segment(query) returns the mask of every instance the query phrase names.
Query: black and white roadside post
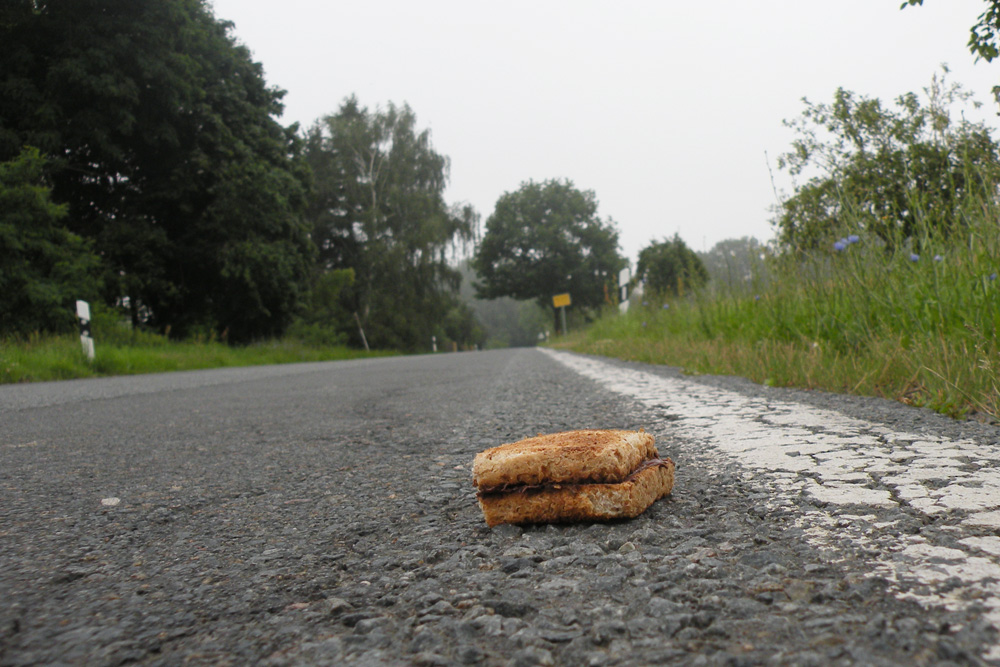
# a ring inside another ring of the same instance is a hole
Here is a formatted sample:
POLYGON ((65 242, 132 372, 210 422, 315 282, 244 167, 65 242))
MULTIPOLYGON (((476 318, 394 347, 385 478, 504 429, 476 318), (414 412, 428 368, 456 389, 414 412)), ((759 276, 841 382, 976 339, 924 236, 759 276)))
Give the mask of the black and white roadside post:
POLYGON ((81 300, 77 300, 76 305, 82 348, 88 359, 92 361, 95 357, 95 351, 91 328, 91 317, 89 303, 81 300))
POLYGON ((553 305, 560 310, 560 314, 561 326, 563 335, 567 335, 567 329, 565 308, 571 304, 571 298, 569 293, 564 293, 553 296, 553 305))
POLYGON ((436 353, 437 351, 437 346, 436 335, 432 335, 432 352, 436 353))
POLYGON ((629 306, 628 297, 628 287, 631 277, 630 267, 626 267, 620 271, 619 276, 620 296, 619 311, 623 314, 627 311, 629 306))

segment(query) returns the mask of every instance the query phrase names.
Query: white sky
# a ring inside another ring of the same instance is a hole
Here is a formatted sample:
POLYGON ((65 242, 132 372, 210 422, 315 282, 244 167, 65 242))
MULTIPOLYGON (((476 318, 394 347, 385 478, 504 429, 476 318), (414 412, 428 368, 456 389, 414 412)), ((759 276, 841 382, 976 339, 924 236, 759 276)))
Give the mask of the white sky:
POLYGON ((1000 80, 1000 63, 976 63, 966 47, 969 30, 986 6, 985 0, 925 0, 925 6, 900 10, 901 0, 509 0, 489 3, 471 0, 284 0, 213 0, 216 17, 235 22, 235 34, 264 66, 268 83, 287 90, 284 123, 308 125, 338 109, 343 99, 353 93, 365 107, 410 103, 421 129, 430 129, 434 149, 452 159, 447 201, 472 203, 486 223, 498 197, 530 179, 569 178, 578 188, 596 191, 600 214, 617 222, 623 252, 633 261, 648 243, 677 233, 695 250, 705 250, 720 240, 750 235, 766 240, 773 236, 770 207, 776 204, 764 152, 769 156, 780 192, 789 194, 792 181, 775 167, 778 155, 788 150, 793 136, 781 122, 801 115, 803 98, 829 103, 838 86, 888 102, 904 92, 921 92, 944 62, 952 69, 952 80, 968 87, 985 106, 981 116, 994 128, 999 125, 990 91, 1000 80))

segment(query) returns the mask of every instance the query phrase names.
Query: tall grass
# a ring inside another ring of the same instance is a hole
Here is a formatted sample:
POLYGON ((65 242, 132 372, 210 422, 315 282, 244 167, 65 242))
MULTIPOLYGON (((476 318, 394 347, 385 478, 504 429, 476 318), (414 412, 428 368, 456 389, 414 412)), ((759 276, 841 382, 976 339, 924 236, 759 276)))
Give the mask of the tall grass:
POLYGON ((650 297, 623 316, 609 314, 564 344, 582 351, 681 367, 692 373, 738 374, 768 385, 805 387, 888 397, 956 416, 975 414, 1000 419, 1000 359, 997 332, 1000 324, 1000 208, 992 193, 968 193, 957 206, 952 225, 944 229, 928 215, 920 216, 916 235, 881 238, 868 231, 874 226, 862 212, 846 216, 848 223, 823 246, 810 253, 787 253, 770 259, 748 282, 727 288, 716 285, 697 294, 663 300, 650 297))

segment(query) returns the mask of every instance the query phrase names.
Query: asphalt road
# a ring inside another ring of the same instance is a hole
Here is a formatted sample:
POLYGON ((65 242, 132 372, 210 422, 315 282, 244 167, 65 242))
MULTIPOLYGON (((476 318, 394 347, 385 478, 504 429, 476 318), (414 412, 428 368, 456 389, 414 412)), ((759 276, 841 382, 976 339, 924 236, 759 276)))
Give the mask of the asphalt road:
POLYGON ((636 664, 984 664, 1000 657, 996 627, 1000 620, 1000 439, 994 427, 959 423, 886 402, 768 389, 730 378, 682 378, 673 370, 535 350, 511 350, 243 369, 0 387, 0 624, 0 665, 55 664, 636 664), (591 525, 486 528, 475 501, 469 466, 476 451, 537 433, 584 427, 641 428, 654 433, 661 451, 678 462, 676 491, 635 520, 591 525))

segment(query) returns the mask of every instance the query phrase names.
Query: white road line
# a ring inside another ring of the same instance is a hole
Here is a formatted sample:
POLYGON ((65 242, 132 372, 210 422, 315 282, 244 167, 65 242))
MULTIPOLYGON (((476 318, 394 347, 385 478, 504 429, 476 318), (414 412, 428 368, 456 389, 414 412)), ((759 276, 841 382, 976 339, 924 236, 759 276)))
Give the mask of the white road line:
MULTIPOLYGON (((897 585, 897 594, 927 606, 940 605, 950 609, 964 609, 976 603, 988 610, 984 617, 1000 629, 1000 536, 970 537, 958 541, 965 549, 936 546, 920 535, 898 535, 866 509, 909 508, 925 515, 938 515, 938 525, 960 532, 974 526, 1000 530, 1000 452, 968 440, 950 440, 925 434, 897 432, 884 426, 804 404, 756 398, 694 382, 632 370, 589 358, 545 349, 545 353, 571 369, 609 389, 671 416, 671 429, 678 437, 705 447, 705 452, 721 460, 737 461, 774 491, 774 508, 804 496, 816 501, 821 509, 804 513, 799 524, 815 547, 828 548, 848 541, 872 555, 871 573, 897 585), (844 514, 848 507, 861 513, 844 514)), ((985 658, 1000 659, 1000 647, 994 647, 985 658)))

